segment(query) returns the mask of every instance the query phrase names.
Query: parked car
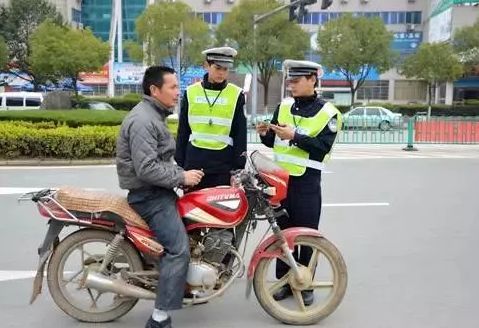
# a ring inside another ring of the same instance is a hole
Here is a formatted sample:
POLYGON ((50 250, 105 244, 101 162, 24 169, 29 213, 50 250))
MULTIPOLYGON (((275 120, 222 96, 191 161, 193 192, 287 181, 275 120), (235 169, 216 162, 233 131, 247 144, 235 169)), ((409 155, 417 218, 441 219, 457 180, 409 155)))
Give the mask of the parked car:
POLYGON ((104 102, 92 101, 84 104, 82 107, 86 109, 95 110, 116 110, 111 104, 104 102))
POLYGON ((393 112, 383 107, 363 106, 365 107, 357 107, 344 114, 343 113, 344 129, 359 128, 378 128, 383 131, 386 131, 392 128, 397 128, 402 126, 402 114, 393 112))
POLYGON ((22 110, 39 109, 44 99, 42 93, 32 92, 2 92, 0 95, 0 110, 22 110))

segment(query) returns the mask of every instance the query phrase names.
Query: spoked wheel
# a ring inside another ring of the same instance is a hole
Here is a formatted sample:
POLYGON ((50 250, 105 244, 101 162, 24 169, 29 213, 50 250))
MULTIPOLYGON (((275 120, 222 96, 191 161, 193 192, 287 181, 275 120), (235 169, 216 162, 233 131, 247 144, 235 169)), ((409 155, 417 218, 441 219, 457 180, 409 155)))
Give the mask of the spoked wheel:
MULTIPOLYGON (((137 303, 137 299, 128 298, 112 293, 102 293, 93 289, 83 287, 82 280, 87 270, 98 270, 106 253, 107 247, 114 237, 113 233, 102 231, 85 229, 71 235, 66 238, 59 244, 51 258, 48 267, 47 279, 50 292, 54 301, 65 313, 78 320, 89 322, 108 322, 123 316, 137 303)), ((121 271, 142 271, 143 265, 137 251, 127 242, 123 241, 120 245, 117 255, 107 268, 107 275, 111 278, 120 278, 121 271)))
MULTIPOLYGON (((267 313, 283 323, 298 325, 308 325, 316 323, 328 316, 339 306, 345 293, 347 285, 347 270, 344 260, 335 246, 324 237, 300 236, 295 240, 295 244, 300 250, 309 249, 312 253, 311 259, 307 267, 298 263, 299 269, 303 274, 304 281, 300 282, 296 280, 291 269, 282 279, 276 279, 275 270, 277 260, 269 258, 261 260, 255 272, 253 284, 258 301, 267 313), (284 300, 276 301, 272 296, 282 288, 289 285, 293 294, 284 300), (305 305, 303 297, 308 291, 312 291, 315 301, 309 306, 305 305)), ((277 250, 279 246, 277 242, 268 248, 268 252, 277 250)))

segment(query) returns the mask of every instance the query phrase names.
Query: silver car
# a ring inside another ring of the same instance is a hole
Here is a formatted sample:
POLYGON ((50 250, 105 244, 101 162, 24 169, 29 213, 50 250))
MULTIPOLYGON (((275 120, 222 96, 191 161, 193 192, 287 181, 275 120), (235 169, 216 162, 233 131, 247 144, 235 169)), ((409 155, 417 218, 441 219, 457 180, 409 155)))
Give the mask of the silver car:
POLYGON ((344 129, 359 128, 368 128, 373 129, 378 128, 383 131, 386 131, 394 127, 395 128, 402 126, 402 114, 398 113, 394 113, 386 108, 373 106, 357 107, 344 114, 343 113, 344 129))

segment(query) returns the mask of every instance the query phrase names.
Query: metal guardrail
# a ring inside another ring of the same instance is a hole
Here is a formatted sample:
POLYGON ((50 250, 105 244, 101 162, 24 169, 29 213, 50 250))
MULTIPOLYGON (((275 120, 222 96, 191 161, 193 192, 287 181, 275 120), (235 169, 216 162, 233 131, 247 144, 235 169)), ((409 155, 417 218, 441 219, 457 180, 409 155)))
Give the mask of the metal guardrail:
MULTIPOLYGON (((344 122, 343 129, 340 133, 338 143, 349 144, 400 144, 405 145, 409 148, 413 148, 413 144, 479 144, 479 117, 442 117, 438 116, 429 118, 425 116, 419 115, 411 117, 397 117, 390 121, 389 124, 381 124, 382 121, 377 118, 369 119, 350 119, 344 122)), ((261 141, 254 128, 255 124, 250 119, 248 122, 248 143, 260 143, 261 141)), ((255 122, 258 122, 271 119, 272 115, 266 115, 262 116, 258 116, 255 122)))

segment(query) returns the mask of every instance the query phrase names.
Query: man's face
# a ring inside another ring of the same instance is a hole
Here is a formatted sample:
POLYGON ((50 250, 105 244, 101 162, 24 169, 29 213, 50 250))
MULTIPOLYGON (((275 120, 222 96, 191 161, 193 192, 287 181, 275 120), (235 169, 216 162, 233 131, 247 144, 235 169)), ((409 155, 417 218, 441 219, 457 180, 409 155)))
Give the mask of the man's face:
POLYGON ((305 76, 299 76, 301 77, 296 77, 287 81, 287 86, 289 90, 290 90, 293 97, 299 97, 310 96, 314 94, 315 77, 312 77, 308 78, 305 76))
POLYGON ((165 106, 169 108, 176 106, 178 102, 180 90, 179 91, 179 86, 176 74, 166 74, 163 76, 164 82, 161 88, 157 87, 159 86, 152 85, 150 90, 151 92, 151 96, 160 102, 165 106))
POLYGON ((229 73, 229 69, 218 65, 213 63, 212 64, 206 63, 206 68, 208 72, 209 79, 214 83, 223 83, 227 78, 229 73))

